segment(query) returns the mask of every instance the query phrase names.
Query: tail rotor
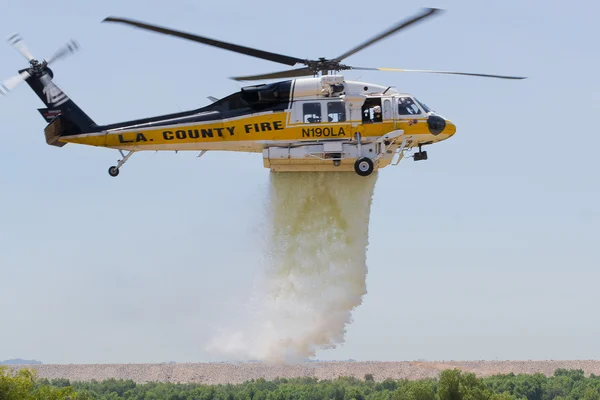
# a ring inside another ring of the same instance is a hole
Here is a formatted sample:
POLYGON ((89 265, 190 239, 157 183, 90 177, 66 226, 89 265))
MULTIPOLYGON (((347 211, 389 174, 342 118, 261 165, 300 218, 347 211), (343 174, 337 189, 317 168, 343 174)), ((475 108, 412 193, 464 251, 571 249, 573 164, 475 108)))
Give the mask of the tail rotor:
POLYGON ((18 87, 24 81, 33 76, 41 76, 49 70, 48 66, 58 60, 75 53, 80 47, 78 43, 74 40, 69 40, 66 44, 61 47, 47 60, 38 61, 32 54, 19 33, 14 33, 7 37, 7 42, 29 62, 29 68, 20 71, 18 75, 5 80, 0 85, 0 95, 6 95, 18 87))

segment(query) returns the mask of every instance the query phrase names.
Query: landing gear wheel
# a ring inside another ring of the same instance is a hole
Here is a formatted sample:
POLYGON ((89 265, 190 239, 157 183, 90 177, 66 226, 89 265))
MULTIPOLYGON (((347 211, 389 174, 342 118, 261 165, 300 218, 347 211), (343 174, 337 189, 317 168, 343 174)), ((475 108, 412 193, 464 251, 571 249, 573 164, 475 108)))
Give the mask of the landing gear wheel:
POLYGON ((113 166, 111 167, 110 167, 108 171, 110 176, 115 177, 119 175, 119 169, 117 167, 113 166))
POLYGON ((357 159, 354 165, 355 172, 359 175, 362 176, 366 176, 370 175, 373 171, 374 170, 374 166, 373 162, 370 158, 366 157, 362 157, 362 158, 357 159))
POLYGON ((118 162, 116 166, 111 166, 108 171, 110 176, 115 177, 119 175, 119 170, 128 160, 135 151, 133 150, 129 151, 126 156, 120 148, 119 151, 123 158, 120 160, 118 160, 118 162))

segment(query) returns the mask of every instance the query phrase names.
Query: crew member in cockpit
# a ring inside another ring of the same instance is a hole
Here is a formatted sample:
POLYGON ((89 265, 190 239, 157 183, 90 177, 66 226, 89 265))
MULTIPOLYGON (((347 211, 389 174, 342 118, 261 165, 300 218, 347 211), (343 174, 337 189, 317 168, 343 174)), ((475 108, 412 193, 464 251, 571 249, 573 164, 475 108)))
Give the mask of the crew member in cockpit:
POLYGON ((373 108, 373 122, 382 122, 381 106, 377 105, 373 108))
POLYGON ((399 99, 399 108, 398 106, 399 115, 411 115, 415 114, 415 110, 416 106, 414 106, 414 102, 409 97, 404 97, 399 99))

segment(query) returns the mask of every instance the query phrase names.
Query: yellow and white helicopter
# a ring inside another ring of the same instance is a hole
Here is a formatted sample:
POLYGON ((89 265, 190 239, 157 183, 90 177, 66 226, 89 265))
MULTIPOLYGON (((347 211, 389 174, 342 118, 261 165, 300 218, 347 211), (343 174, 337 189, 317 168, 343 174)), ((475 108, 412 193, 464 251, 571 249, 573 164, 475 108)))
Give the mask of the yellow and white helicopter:
POLYGON ((440 116, 410 94, 401 93, 391 87, 364 82, 348 81, 336 72, 347 70, 368 70, 439 73, 511 79, 525 79, 517 77, 444 71, 368 68, 345 65, 341 61, 372 44, 441 11, 430 8, 415 16, 394 26, 334 59, 307 60, 250 48, 123 18, 109 17, 103 21, 121 23, 202 43, 243 54, 292 66, 305 65, 300 68, 260 75, 232 78, 238 81, 284 79, 273 83, 244 87, 239 91, 221 99, 209 98, 212 103, 196 110, 106 125, 98 125, 52 82, 53 74, 48 65, 79 48, 75 41, 69 42, 47 61, 35 60, 17 33, 7 39, 29 62, 30 66, 0 85, 0 92, 6 94, 25 80, 47 107, 38 110, 46 120, 45 136, 48 144, 61 147, 70 143, 118 149, 122 157, 115 166, 109 167, 109 174, 114 177, 134 152, 147 150, 160 151, 200 151, 200 156, 209 151, 262 152, 265 167, 275 171, 353 171, 362 176, 370 175, 373 171, 391 164, 398 164, 406 152, 419 148, 412 157, 415 161, 428 159, 421 147, 444 140, 454 135, 456 128, 452 122, 440 116))

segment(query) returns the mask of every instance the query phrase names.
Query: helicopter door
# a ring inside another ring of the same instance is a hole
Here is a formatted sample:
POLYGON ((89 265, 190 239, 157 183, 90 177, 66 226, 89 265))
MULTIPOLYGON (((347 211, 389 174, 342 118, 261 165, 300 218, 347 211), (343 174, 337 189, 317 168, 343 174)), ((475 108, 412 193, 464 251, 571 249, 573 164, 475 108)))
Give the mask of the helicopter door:
POLYGON ((364 103, 362 107, 362 123, 379 123, 383 121, 382 112, 382 102, 381 98, 367 98, 364 103))

